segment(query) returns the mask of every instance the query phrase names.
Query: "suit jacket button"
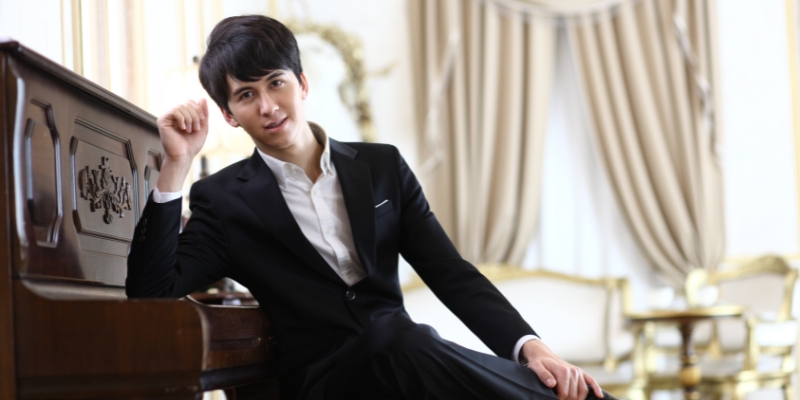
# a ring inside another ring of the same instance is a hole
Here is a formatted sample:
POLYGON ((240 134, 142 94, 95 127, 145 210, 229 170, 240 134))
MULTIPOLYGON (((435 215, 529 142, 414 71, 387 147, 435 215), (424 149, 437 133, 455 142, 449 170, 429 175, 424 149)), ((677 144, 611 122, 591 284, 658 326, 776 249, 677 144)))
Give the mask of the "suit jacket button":
POLYGON ((349 290, 347 291, 346 291, 345 295, 348 300, 353 300, 356 298, 356 294, 355 291, 349 290))

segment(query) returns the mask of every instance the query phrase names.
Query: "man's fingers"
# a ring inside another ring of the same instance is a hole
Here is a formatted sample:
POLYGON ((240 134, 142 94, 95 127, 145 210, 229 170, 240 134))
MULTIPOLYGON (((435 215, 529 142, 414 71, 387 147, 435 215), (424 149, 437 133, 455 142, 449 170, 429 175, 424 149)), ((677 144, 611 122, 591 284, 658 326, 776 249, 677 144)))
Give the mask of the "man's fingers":
POLYGON ((578 370, 578 379, 576 379, 577 388, 577 393, 576 395, 578 400, 582 400, 586 399, 589 389, 587 383, 585 379, 588 375, 584 374, 581 370, 578 370))
POLYGON ((584 397, 580 397, 580 392, 582 388, 585 389, 585 384, 581 378, 581 374, 579 369, 573 367, 568 369, 567 375, 569 376, 569 391, 566 397, 571 400, 584 400, 584 397))
POLYGON ((603 398, 604 396, 601 388, 599 384, 593 377, 587 374, 584 374, 584 377, 587 383, 598 398, 603 398))
POLYGON ((202 111, 197 103, 190 101, 187 105, 186 110, 190 116, 191 120, 190 124, 191 124, 192 131, 199 131, 201 127, 201 121, 203 117, 202 115, 202 111))
POLYGON ((173 115, 176 121, 175 127, 178 129, 187 133, 191 133, 192 129, 192 119, 191 115, 185 106, 180 106, 173 110, 173 115))
MULTIPOLYGON (((545 385, 551 388, 555 387, 556 396, 561 400, 584 400, 589 391, 587 377, 580 368, 570 365, 556 364, 548 365, 540 362, 531 364, 532 369, 539 377, 545 385)), ((592 380, 595 385, 597 384, 592 380)))
POLYGON ((564 376, 559 379, 556 387, 557 391, 557 395, 559 399, 564 400, 570 400, 570 392, 573 388, 574 383, 570 378, 569 374, 565 374, 564 376))
POLYGON ((167 115, 163 121, 178 130, 186 133, 199 132, 203 127, 207 126, 207 122, 208 108, 205 99, 201 99, 198 101, 191 100, 172 109, 167 115), (172 123, 170 124, 170 119, 172 123))
POLYGON ((205 100, 194 101, 190 100, 174 107, 157 119, 157 123, 165 154, 168 159, 178 162, 184 162, 193 158, 202 147, 206 137, 208 124, 207 107, 205 100))
MULTIPOLYGON (((209 115, 207 102, 205 98, 200 98, 202 99, 199 99, 198 103, 204 115, 207 116, 209 115)), ((207 118, 206 119, 205 117, 204 122, 207 122, 207 118)))
POLYGON ((536 373, 539 378, 547 387, 552 388, 556 386, 556 380, 553 374, 540 362, 535 362, 530 364, 529 363, 529 368, 536 373))

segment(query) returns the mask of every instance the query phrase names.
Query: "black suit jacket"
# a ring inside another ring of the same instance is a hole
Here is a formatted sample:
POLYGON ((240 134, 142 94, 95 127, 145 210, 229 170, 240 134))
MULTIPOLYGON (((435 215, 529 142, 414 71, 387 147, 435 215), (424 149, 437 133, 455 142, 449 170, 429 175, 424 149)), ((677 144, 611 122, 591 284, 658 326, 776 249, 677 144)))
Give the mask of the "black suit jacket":
POLYGON ((190 196, 192 215, 183 232, 179 235, 180 200, 160 204, 148 201, 136 230, 129 258, 126 288, 129 297, 181 297, 227 276, 245 285, 273 319, 280 365, 282 398, 300 395, 331 368, 339 352, 345 349, 375 317, 388 313, 405 312, 397 271, 399 253, 404 257, 443 303, 451 310, 496 354, 507 358, 521 336, 535 333, 495 287, 470 264, 462 259, 431 211, 416 178, 397 150, 388 144, 342 143, 330 139, 331 159, 339 178, 358 256, 368 277, 350 288, 344 283, 307 240, 289 210, 275 178, 258 153, 194 184, 190 196))

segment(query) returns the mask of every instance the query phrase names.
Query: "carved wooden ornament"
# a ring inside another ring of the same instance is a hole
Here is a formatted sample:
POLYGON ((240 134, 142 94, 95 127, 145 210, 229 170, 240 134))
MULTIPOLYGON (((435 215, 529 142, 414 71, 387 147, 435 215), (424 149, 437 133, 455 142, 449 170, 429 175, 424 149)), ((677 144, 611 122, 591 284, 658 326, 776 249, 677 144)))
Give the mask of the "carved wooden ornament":
POLYGON ((101 157, 101 163, 98 168, 90 170, 88 165, 79 172, 78 182, 81 197, 90 201, 90 208, 92 212, 102 208, 106 211, 103 217, 103 221, 110 225, 113 219, 112 212, 116 214, 121 218, 125 216, 125 210, 132 210, 132 191, 131 186, 124 177, 115 177, 112 173, 111 167, 105 164, 109 159, 106 157, 101 157))

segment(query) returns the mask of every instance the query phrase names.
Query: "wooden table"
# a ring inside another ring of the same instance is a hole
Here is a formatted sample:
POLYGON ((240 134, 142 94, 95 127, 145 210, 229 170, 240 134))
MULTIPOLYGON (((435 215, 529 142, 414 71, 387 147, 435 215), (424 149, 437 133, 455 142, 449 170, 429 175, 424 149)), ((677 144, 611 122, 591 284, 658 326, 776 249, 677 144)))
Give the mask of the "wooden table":
POLYGON ((625 316, 631 324, 641 324, 649 322, 656 322, 675 323, 680 331, 682 339, 681 354, 681 367, 678 377, 683 387, 686 400, 697 400, 700 396, 697 387, 701 380, 701 371, 698 365, 698 357, 695 352, 692 340, 692 332, 695 324, 700 321, 713 319, 733 317, 740 317, 743 312, 742 306, 728 305, 718 305, 720 306, 701 307, 678 310, 663 309, 629 313, 625 316))

